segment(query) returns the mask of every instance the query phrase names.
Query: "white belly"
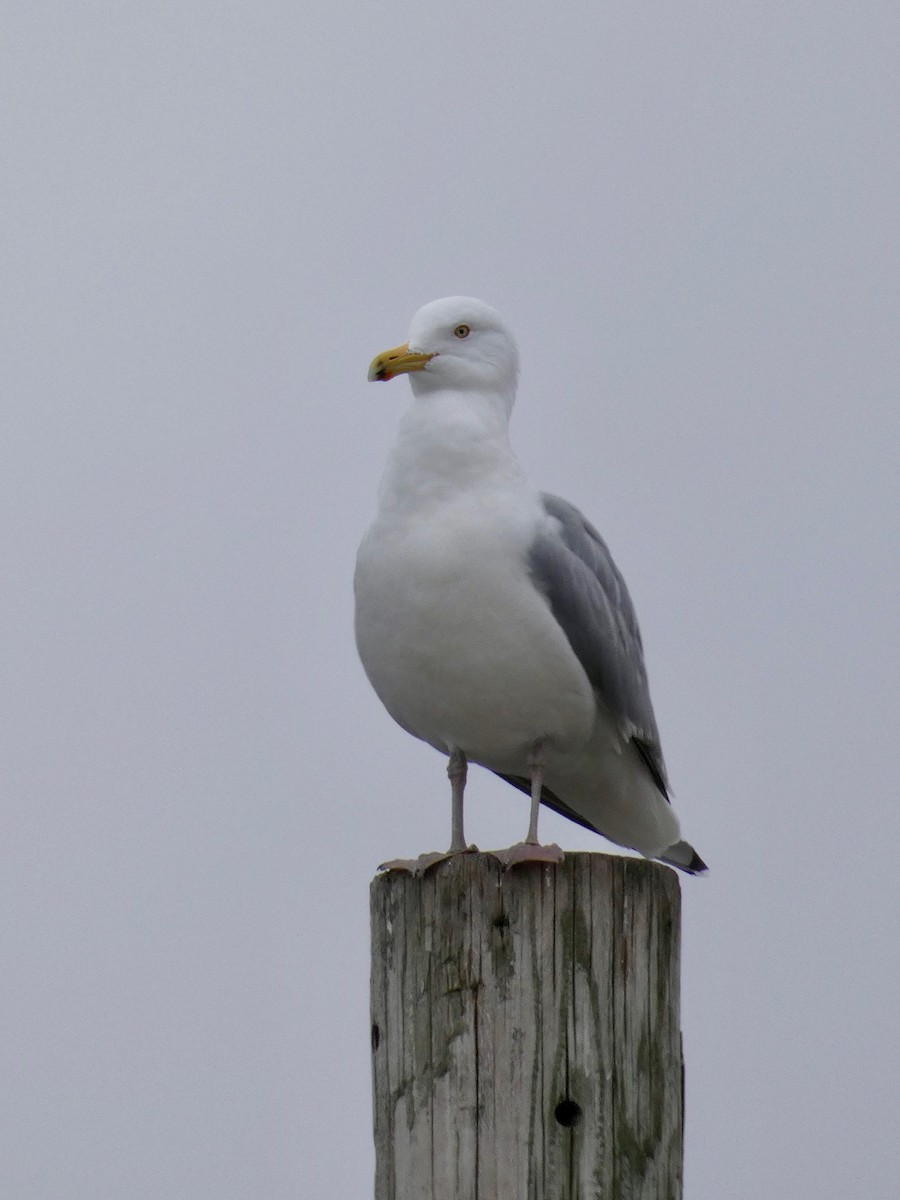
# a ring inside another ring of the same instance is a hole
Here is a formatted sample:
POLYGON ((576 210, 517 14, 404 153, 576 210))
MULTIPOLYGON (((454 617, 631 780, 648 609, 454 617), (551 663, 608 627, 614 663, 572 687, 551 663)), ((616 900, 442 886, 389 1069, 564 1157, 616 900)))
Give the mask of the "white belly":
POLYGON ((487 519, 482 511, 469 522, 414 523, 386 528, 375 523, 360 548, 356 574, 357 640, 360 656, 371 683, 393 718, 410 732, 446 752, 456 746, 476 761, 499 770, 522 771, 529 748, 542 737, 553 750, 574 750, 587 742, 595 721, 595 700, 589 681, 545 600, 529 580, 524 554, 531 530, 522 528, 520 537, 503 518, 487 519))

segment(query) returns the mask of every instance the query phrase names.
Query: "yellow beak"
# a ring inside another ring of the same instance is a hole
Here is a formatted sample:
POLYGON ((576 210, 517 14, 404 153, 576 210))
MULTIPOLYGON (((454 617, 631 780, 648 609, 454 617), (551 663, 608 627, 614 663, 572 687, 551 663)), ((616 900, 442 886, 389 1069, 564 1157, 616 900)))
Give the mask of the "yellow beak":
POLYGON ((400 374, 413 372, 422 370, 430 359, 434 357, 433 354, 410 351, 408 344, 403 344, 386 351, 374 358, 369 366, 368 381, 387 381, 400 374))

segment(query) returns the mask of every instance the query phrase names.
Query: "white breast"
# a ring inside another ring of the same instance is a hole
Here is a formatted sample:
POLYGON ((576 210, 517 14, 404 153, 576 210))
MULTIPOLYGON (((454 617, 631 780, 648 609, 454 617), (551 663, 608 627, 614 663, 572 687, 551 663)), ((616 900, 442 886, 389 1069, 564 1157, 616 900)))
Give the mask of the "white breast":
POLYGON ((508 478, 499 489, 480 487, 413 512, 381 512, 361 545, 356 569, 357 643, 366 674, 389 712, 405 729, 445 752, 456 746, 474 760, 499 770, 523 771, 528 748, 540 737, 559 749, 575 749, 589 738, 595 720, 595 701, 590 683, 545 600, 528 576, 527 554, 536 526, 544 517, 538 501, 524 488, 510 488, 508 478))

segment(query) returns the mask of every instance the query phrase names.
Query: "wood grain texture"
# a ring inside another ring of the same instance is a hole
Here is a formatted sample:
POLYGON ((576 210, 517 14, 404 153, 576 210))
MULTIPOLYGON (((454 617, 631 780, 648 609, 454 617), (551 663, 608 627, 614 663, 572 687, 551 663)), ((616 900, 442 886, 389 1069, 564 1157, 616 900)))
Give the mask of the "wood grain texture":
POLYGON ((420 878, 394 872, 372 882, 372 1036, 377 1200, 677 1200, 681 1197, 683 1098, 679 1016, 680 890, 675 872, 656 863, 597 854, 569 854, 560 866, 525 865, 506 872, 488 855, 459 855, 420 878))

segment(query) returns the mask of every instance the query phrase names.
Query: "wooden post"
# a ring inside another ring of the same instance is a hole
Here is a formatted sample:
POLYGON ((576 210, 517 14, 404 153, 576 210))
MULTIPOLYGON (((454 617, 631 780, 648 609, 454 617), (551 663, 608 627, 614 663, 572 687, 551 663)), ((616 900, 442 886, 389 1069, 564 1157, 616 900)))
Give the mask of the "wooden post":
POLYGON ((505 872, 488 854, 457 855, 418 879, 399 872, 379 876, 372 882, 372 1036, 377 1200, 680 1200, 682 1172, 683 1084, 679 1014, 680 889, 675 872, 656 863, 597 854, 568 854, 560 867, 526 864, 505 872))

